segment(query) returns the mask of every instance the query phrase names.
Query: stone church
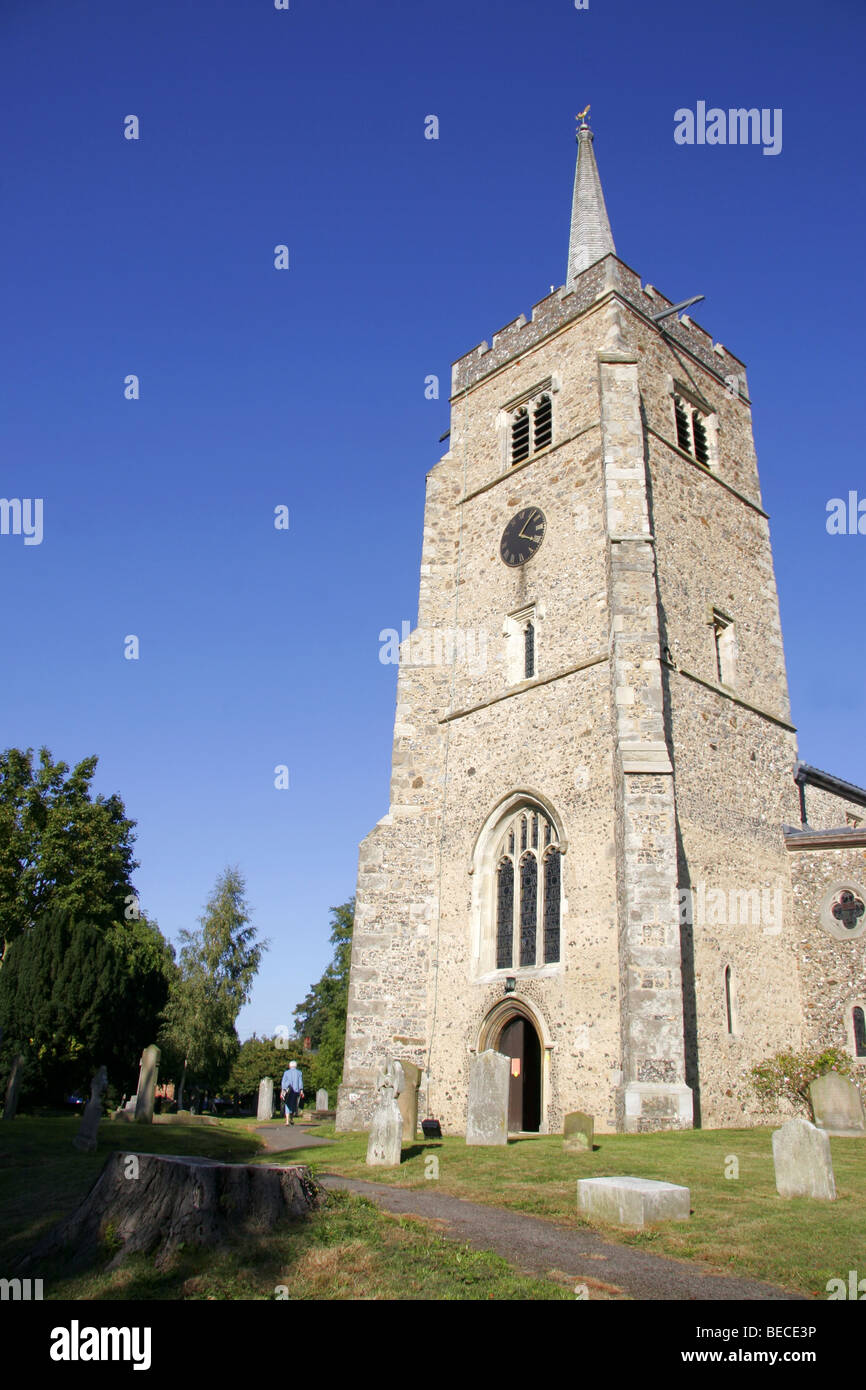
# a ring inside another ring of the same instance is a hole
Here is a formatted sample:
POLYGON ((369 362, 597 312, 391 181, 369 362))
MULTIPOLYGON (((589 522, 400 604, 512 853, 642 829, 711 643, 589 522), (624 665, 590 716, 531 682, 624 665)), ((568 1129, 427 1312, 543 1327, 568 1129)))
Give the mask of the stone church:
POLYGON ((380 1063, 389 1055, 421 1067, 420 1114, 438 1117, 445 1134, 464 1132, 472 1054, 493 1048, 511 1057, 510 1130, 556 1133, 569 1110, 589 1111, 601 1132, 740 1125, 762 1120, 744 1076, 751 1066, 783 1048, 835 1044, 866 1065, 866 791, 800 761, 790 708, 768 518, 761 499, 745 365, 616 255, 588 124, 579 125, 566 284, 455 362, 449 449, 428 474, 417 628, 401 645, 389 810, 361 845, 344 1070, 336 1125, 343 1130, 367 1127, 380 1063))

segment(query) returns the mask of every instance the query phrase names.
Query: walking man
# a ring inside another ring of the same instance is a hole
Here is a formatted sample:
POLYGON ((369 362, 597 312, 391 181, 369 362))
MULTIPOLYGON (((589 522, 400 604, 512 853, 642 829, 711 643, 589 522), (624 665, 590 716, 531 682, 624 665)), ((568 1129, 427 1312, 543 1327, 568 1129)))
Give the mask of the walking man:
POLYGON ((300 1101, 304 1098, 302 1072, 298 1069, 296 1061, 290 1061, 281 1079, 281 1094, 287 1125, 293 1125, 294 1117, 297 1113, 300 1101))

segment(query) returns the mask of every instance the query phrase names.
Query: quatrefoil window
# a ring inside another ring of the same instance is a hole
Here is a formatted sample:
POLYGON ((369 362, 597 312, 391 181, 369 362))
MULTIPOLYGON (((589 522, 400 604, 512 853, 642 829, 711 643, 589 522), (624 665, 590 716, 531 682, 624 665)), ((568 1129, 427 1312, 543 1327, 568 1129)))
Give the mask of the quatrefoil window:
POLYGON ((847 931, 853 931, 859 924, 860 920, 866 912, 866 904, 852 892, 846 889, 840 893, 831 910, 834 918, 842 923, 847 931))
POLYGON ((824 930, 839 941, 849 941, 860 937, 866 930, 866 887, 858 882, 836 880, 824 893, 820 910, 820 922, 824 930))

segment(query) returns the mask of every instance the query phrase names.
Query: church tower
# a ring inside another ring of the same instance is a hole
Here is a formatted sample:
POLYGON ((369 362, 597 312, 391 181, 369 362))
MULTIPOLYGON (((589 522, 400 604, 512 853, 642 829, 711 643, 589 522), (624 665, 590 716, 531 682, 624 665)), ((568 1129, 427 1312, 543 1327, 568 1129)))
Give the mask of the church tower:
POLYGON ((401 645, 389 810, 361 846, 339 1129, 363 1129, 369 1120, 378 1068, 388 1054, 422 1069, 420 1104, 453 1134, 465 1128, 470 1058, 490 1047, 512 1056, 511 1129, 557 1133, 568 1111, 592 1112, 599 1131, 629 1131, 749 1122, 751 1101, 735 1083, 745 1068, 801 1037, 797 958, 782 924, 791 914, 791 882, 782 827, 797 817, 796 761, 767 516, 762 507, 744 365, 617 257, 596 163, 592 130, 580 124, 566 284, 454 363, 450 447, 428 475, 417 629, 401 645))

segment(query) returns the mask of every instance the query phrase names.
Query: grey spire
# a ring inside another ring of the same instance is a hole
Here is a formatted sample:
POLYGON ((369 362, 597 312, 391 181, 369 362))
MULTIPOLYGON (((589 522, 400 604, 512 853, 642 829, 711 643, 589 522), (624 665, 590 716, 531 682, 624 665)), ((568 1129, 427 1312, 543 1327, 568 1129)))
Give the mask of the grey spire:
POLYGON ((606 255, 616 253, 593 149, 593 134, 584 118, 576 134, 578 149, 575 175, 566 289, 570 289, 578 275, 589 266, 606 255))

